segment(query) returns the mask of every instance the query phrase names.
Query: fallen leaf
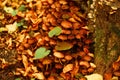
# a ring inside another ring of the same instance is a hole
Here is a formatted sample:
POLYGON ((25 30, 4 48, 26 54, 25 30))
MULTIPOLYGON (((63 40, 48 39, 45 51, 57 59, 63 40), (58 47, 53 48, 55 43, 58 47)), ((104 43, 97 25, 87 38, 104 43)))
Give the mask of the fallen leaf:
POLYGON ((57 36, 61 34, 62 30, 60 26, 59 28, 58 26, 54 28, 48 33, 49 38, 50 37, 57 36))
POLYGON ((26 2, 32 2, 34 0, 26 0, 26 2))
POLYGON ((19 27, 24 25, 24 21, 26 20, 23 19, 21 20, 18 22, 17 22, 16 26, 18 26, 19 27))
POLYGON ((35 80, 35 78, 31 78, 31 80, 35 80))
POLYGON ((44 80, 45 78, 42 72, 38 72, 40 73, 36 73, 32 74, 34 77, 40 80, 44 80))
POLYGON ((23 42, 24 38, 25 38, 25 34, 19 34, 17 38, 17 39, 19 42, 23 42))
POLYGON ((8 30, 4 27, 0 27, 0 32, 6 31, 8 30))
POLYGON ((0 18, 1 20, 5 18, 4 14, 2 14, 1 16, 0 14, 0 18))
POLYGON ((4 8, 5 12, 12 14, 12 16, 15 16, 16 15, 18 11, 13 9, 12 7, 7 7, 5 6, 4 8))
POLYGON ((18 27, 17 26, 17 22, 12 23, 14 24, 10 24, 6 25, 6 27, 8 31, 8 33, 12 33, 16 31, 18 27))
POLYGON ((49 55, 50 51, 51 50, 47 50, 45 47, 42 47, 38 48, 35 52, 35 57, 33 58, 38 59, 43 58, 48 55, 49 55))
POLYGON ((63 50, 68 50, 72 48, 73 46, 73 45, 67 42, 57 42, 57 46, 56 44, 55 49, 60 51, 63 50))
POLYGON ((6 44, 9 46, 7 47, 12 47, 12 38, 9 38, 6 42, 6 44))
POLYGON ((18 9, 18 10, 23 11, 27 10, 26 9, 25 5, 21 5, 18 9))
POLYGON ((31 70, 31 66, 29 66, 29 68, 28 66, 23 74, 23 76, 27 76, 31 70))
POLYGON ((24 55, 22 55, 22 59, 24 59, 22 61, 26 70, 28 67, 28 61, 26 56, 24 55))
POLYGON ((93 74, 84 76, 88 79, 86 80, 103 80, 103 76, 99 74, 95 73, 93 74))

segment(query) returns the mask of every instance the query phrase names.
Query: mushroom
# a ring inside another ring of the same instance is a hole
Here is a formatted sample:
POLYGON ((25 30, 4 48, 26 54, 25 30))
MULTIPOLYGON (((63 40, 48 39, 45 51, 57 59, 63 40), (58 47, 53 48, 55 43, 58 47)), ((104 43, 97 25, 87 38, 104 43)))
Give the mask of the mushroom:
POLYGON ((53 55, 58 58, 64 58, 64 54, 60 52, 54 52, 53 55))
POLYGON ((86 61, 91 61, 92 59, 89 55, 85 55, 82 59, 86 61))
POLYGON ((90 65, 88 61, 80 61, 79 64, 80 66, 84 66, 88 68, 90 67, 90 65))
POLYGON ((65 59, 69 61, 72 60, 72 56, 70 55, 65 55, 65 59))
POLYGON ((61 22, 61 26, 63 26, 65 28, 71 28, 72 27, 72 23, 66 20, 65 20, 61 22))
POLYGON ((63 73, 65 73, 71 71, 73 68, 73 64, 67 64, 63 69, 63 73))

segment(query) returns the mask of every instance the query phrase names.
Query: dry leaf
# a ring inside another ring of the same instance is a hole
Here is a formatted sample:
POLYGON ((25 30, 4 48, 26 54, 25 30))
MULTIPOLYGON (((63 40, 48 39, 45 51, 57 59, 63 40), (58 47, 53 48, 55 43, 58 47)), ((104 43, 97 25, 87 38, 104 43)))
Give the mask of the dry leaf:
POLYGON ((29 49, 25 51, 29 54, 27 55, 34 56, 32 51, 29 49))
POLYGON ((16 31, 18 27, 17 26, 17 22, 15 22, 12 24, 6 25, 7 30, 8 28, 8 33, 12 33, 16 31))
POLYGON ((71 71, 73 68, 73 64, 67 64, 63 69, 63 73, 65 73, 71 71))
POLYGON ((25 38, 25 34, 19 34, 17 38, 17 39, 19 42, 23 42, 24 38, 25 38))
POLYGON ((38 72, 37 67, 33 65, 31 65, 31 69, 35 72, 38 72))
POLYGON ((9 38, 6 43, 7 45, 8 43, 8 47, 12 47, 12 38, 9 38))
POLYGON ((22 74, 25 76, 27 76, 31 69, 31 67, 27 67, 24 73, 22 74))
POLYGON ((26 56, 24 55, 22 55, 22 61, 24 65, 25 69, 29 68, 28 67, 28 61, 26 56))
POLYGON ((32 74, 34 77, 40 80, 44 80, 45 78, 42 72, 38 72, 40 73, 36 73, 32 74))
POLYGON ((94 74, 84 76, 88 79, 86 80, 103 80, 103 76, 99 74, 96 73, 94 74))
POLYGON ((72 48, 73 46, 73 45, 67 42, 57 42, 57 45, 55 47, 56 50, 60 50, 60 51, 64 50, 68 50, 72 48))

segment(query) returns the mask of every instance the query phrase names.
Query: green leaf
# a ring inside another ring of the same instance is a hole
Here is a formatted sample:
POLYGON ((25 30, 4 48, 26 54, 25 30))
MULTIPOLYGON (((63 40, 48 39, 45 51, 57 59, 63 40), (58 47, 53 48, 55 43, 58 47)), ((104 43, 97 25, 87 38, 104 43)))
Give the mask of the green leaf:
POLYGON ((15 80, 22 80, 20 78, 16 78, 15 80))
POLYGON ((11 13, 15 10, 11 7, 4 7, 4 9, 7 13, 11 13))
POLYGON ((0 32, 6 31, 6 28, 4 27, 0 27, 0 32))
POLYGON ((12 14, 11 12, 12 16, 16 16, 18 12, 17 10, 13 10, 12 14))
POLYGON ((18 27, 23 25, 23 23, 19 22, 17 24, 18 27))
POLYGON ((35 57, 33 58, 38 59, 43 58, 47 56, 48 54, 49 56, 50 50, 48 50, 44 47, 42 47, 38 48, 35 52, 35 57))
POLYGON ((27 10, 26 9, 25 5, 21 5, 18 9, 18 10, 23 11, 27 10))
POLYGON ((23 26, 24 24, 24 19, 21 19, 23 20, 19 20, 21 21, 17 23, 18 28, 19 26, 23 26))
POLYGON ((31 80, 35 80, 35 78, 31 78, 31 80))
POLYGON ((12 7, 6 7, 5 5, 4 9, 6 13, 8 13, 12 14, 12 16, 18 15, 17 14, 18 11, 13 9, 12 7))
POLYGON ((61 34, 62 30, 60 26, 59 28, 58 26, 54 28, 48 33, 49 38, 50 37, 57 36, 61 34))
POLYGON ((73 45, 67 42, 57 42, 57 46, 56 44, 55 49, 60 51, 63 50, 68 50, 72 48, 73 46, 73 45))

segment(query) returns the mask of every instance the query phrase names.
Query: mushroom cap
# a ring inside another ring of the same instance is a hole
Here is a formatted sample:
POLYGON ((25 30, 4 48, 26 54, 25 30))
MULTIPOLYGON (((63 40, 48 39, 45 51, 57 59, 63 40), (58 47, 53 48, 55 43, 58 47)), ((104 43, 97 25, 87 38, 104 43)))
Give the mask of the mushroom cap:
POLYGON ((64 56, 64 54, 60 52, 54 52, 53 55, 58 58, 63 58, 64 56))

